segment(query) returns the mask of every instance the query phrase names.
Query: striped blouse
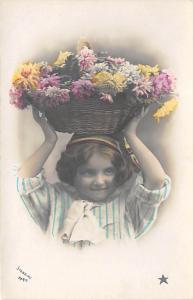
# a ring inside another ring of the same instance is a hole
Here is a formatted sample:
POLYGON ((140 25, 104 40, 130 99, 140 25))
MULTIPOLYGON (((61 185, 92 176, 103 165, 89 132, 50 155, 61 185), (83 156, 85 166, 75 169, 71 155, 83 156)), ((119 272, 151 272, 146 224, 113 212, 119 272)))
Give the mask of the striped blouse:
POLYGON ((87 245, 96 244, 106 239, 121 239, 129 237, 137 239, 142 236, 150 227, 154 222, 156 218, 159 205, 168 197, 171 187, 171 179, 166 175, 162 189, 150 190, 143 186, 143 178, 141 173, 135 174, 123 185, 119 188, 107 199, 105 203, 98 202, 91 202, 84 200, 78 199, 76 189, 66 183, 59 183, 51 184, 45 180, 43 169, 38 175, 32 178, 23 178, 17 177, 17 189, 25 206, 35 223, 45 232, 51 233, 52 237, 57 238, 65 244, 80 245, 87 245))

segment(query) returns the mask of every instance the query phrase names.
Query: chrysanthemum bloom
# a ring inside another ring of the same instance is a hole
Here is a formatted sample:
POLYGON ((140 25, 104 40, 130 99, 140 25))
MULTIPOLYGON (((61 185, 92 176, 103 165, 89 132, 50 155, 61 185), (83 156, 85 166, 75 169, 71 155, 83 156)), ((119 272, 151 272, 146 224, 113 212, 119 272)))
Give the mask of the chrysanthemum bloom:
POLYGON ((165 102, 153 115, 154 119, 158 122, 160 121, 160 118, 162 118, 168 115, 175 109, 178 104, 178 101, 175 99, 170 99, 170 100, 165 102))
POLYGON ((10 104, 12 104, 16 106, 17 108, 22 109, 26 108, 29 103, 25 100, 26 99, 22 97, 22 91, 20 89, 12 88, 11 88, 9 92, 10 98, 10 104))
POLYGON ((31 99, 31 103, 36 107, 42 110, 46 109, 46 107, 44 103, 45 103, 46 96, 45 94, 45 90, 35 89, 37 90, 28 90, 27 95, 28 93, 28 95, 31 99))
POLYGON ((39 63, 40 68, 39 69, 40 73, 40 77, 46 77, 51 73, 53 69, 52 66, 51 66, 46 62, 42 61, 44 62, 39 63))
POLYGON ((45 97, 46 98, 42 97, 43 100, 42 104, 44 107, 48 107, 50 108, 55 107, 61 104, 68 102, 70 99, 69 92, 71 92, 67 89, 61 89, 57 87, 53 86, 54 87, 48 87, 45 91, 44 89, 45 97))
POLYGON ((120 65, 124 63, 125 62, 125 58, 119 58, 121 57, 115 58, 114 58, 110 56, 108 56, 107 59, 107 61, 111 63, 120 65))
POLYGON ((89 72, 88 74, 88 72, 84 72, 80 78, 80 80, 84 80, 91 81, 93 75, 89 72))
POLYGON ((176 88, 176 79, 177 81, 176 77, 172 71, 168 69, 164 69, 160 72, 167 75, 168 81, 170 85, 172 91, 173 90, 176 88))
POLYGON ((71 86, 71 90, 74 96, 81 99, 87 98, 91 97, 94 93, 95 92, 95 88, 93 84, 88 80, 81 80, 80 78, 80 80, 72 82, 71 86))
POLYGON ((63 67, 65 65, 66 61, 68 58, 70 56, 74 53, 66 51, 65 52, 61 51, 60 51, 58 56, 56 60, 53 64, 53 65, 63 67))
POLYGON ((143 77, 139 78, 141 79, 135 81, 134 84, 134 88, 132 90, 138 98, 139 97, 148 97, 152 91, 152 85, 151 81, 148 80, 150 79, 143 77))
POLYGON ((154 97, 158 97, 162 94, 167 94, 173 91, 173 90, 175 86, 175 77, 171 74, 165 70, 166 71, 162 72, 159 74, 150 78, 152 83, 153 89, 153 95, 154 97))
POLYGON ((97 90, 101 93, 109 94, 114 95, 116 95, 117 91, 117 89, 115 83, 113 79, 113 75, 110 72, 102 71, 100 73, 94 74, 91 80, 96 86, 97 90))
POLYGON ((102 71, 107 71, 109 70, 109 66, 105 63, 107 62, 103 62, 101 63, 97 63, 92 66, 89 71, 89 73, 94 74, 94 73, 98 73, 102 71))
POLYGON ((100 100, 105 101, 103 102, 113 103, 113 99, 111 95, 109 94, 101 93, 100 100))
POLYGON ((116 89, 117 87, 117 92, 122 92, 125 87, 126 79, 126 77, 122 74, 118 72, 113 75, 113 80, 115 83, 116 89))
POLYGON ((157 75, 159 73, 159 69, 158 65, 153 66, 155 67, 148 66, 150 65, 145 65, 139 64, 138 67, 138 69, 142 75, 143 74, 145 77, 149 78, 151 74, 152 75, 157 75))
POLYGON ((176 77, 172 70, 168 69, 163 69, 162 68, 161 73, 168 74, 166 75, 170 76, 171 80, 172 78, 173 80, 176 84, 176 77))
POLYGON ((50 86, 54 86, 59 87, 60 83, 60 77, 58 75, 54 74, 50 75, 46 76, 48 77, 40 78, 40 80, 38 86, 39 89, 43 89, 48 87, 50 86))
POLYGON ((17 70, 13 76, 12 82, 15 87, 20 87, 25 89, 30 88, 36 88, 38 85, 40 72, 39 71, 40 67, 39 64, 26 63, 21 65, 20 65, 17 70))
POLYGON ((42 111, 44 111, 48 108, 53 108, 57 106, 65 103, 69 101, 70 100, 69 93, 70 91, 67 89, 60 89, 57 87, 48 87, 48 88, 43 90, 39 89, 30 91, 28 91, 28 95, 31 97, 32 106, 33 105, 42 111))
POLYGON ((92 82, 96 84, 98 86, 99 86, 105 83, 106 82, 113 81, 113 77, 111 73, 106 71, 103 71, 99 72, 93 75, 92 80, 92 82))
POLYGON ((119 73, 123 74, 125 77, 127 81, 127 83, 131 83, 141 78, 140 73, 139 69, 138 71, 138 66, 131 64, 127 61, 125 61, 125 63, 119 67, 118 72, 119 70, 119 73))
POLYGON ((80 54, 78 57, 79 62, 80 66, 80 69, 83 70, 87 70, 92 67, 97 60, 97 59, 93 51, 94 50, 88 49, 86 46, 81 49, 80 54))
POLYGON ((114 95, 116 95, 116 93, 120 92, 124 89, 126 81, 126 78, 120 73, 111 74, 110 72, 102 71, 98 73, 93 75, 92 80, 93 84, 94 82, 96 86, 100 92, 109 94, 114 95))

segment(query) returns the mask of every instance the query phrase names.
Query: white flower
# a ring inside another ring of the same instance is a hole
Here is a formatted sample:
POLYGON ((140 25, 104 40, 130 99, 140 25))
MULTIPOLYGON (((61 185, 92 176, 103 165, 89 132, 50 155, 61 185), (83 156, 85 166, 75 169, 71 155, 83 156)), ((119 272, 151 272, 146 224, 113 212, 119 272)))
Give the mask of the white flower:
POLYGON ((137 66, 129 63, 127 60, 124 65, 120 66, 119 71, 121 73, 127 78, 127 83, 130 83, 136 80, 140 79, 140 72, 138 70, 137 66))
POLYGON ((100 63, 97 63, 93 66, 91 67, 89 71, 93 74, 93 73, 97 73, 103 71, 108 71, 109 69, 108 65, 104 62, 100 63))

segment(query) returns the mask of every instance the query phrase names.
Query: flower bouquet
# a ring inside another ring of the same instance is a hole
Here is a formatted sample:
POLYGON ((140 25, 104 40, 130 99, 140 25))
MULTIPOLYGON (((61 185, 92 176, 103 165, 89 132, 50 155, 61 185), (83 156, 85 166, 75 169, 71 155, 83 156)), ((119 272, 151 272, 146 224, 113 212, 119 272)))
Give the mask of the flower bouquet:
POLYGON ((136 65, 132 64, 124 58, 110 56, 106 51, 96 53, 92 50, 87 42, 83 42, 78 53, 74 53, 67 51, 61 51, 54 63, 42 62, 35 63, 29 62, 20 65, 13 76, 12 85, 10 92, 10 102, 20 109, 24 109, 30 105, 35 106, 39 111, 44 113, 51 125, 58 131, 64 132, 89 133, 103 133, 110 134, 121 130, 129 119, 139 113, 142 108, 156 103, 158 107, 154 113, 153 118, 158 121, 163 117, 169 114, 175 108, 178 102, 174 94, 176 78, 169 70, 160 70, 158 65, 153 67, 140 64, 136 65))

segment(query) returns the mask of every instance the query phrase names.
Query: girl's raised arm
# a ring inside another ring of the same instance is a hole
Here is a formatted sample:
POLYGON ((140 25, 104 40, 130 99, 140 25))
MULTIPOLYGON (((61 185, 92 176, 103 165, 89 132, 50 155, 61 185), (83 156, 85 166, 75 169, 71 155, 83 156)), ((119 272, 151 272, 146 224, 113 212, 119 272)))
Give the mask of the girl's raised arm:
POLYGON ((43 166, 53 149, 57 141, 57 135, 55 131, 52 127, 53 126, 49 125, 45 117, 44 116, 40 117, 38 110, 35 108, 33 108, 33 114, 34 120, 38 123, 42 130, 44 135, 44 141, 38 149, 23 163, 18 172, 18 176, 24 178, 33 177, 40 173, 41 170, 43 166))
POLYGON ((131 147, 139 162, 141 166, 144 179, 144 186, 151 190, 158 189, 162 187, 166 175, 159 161, 155 156, 143 143, 138 137, 136 133, 137 128, 140 121, 145 115, 146 114, 148 110, 145 113, 144 109, 143 109, 140 115, 136 117, 133 118, 127 125, 124 129, 125 138, 131 147))

